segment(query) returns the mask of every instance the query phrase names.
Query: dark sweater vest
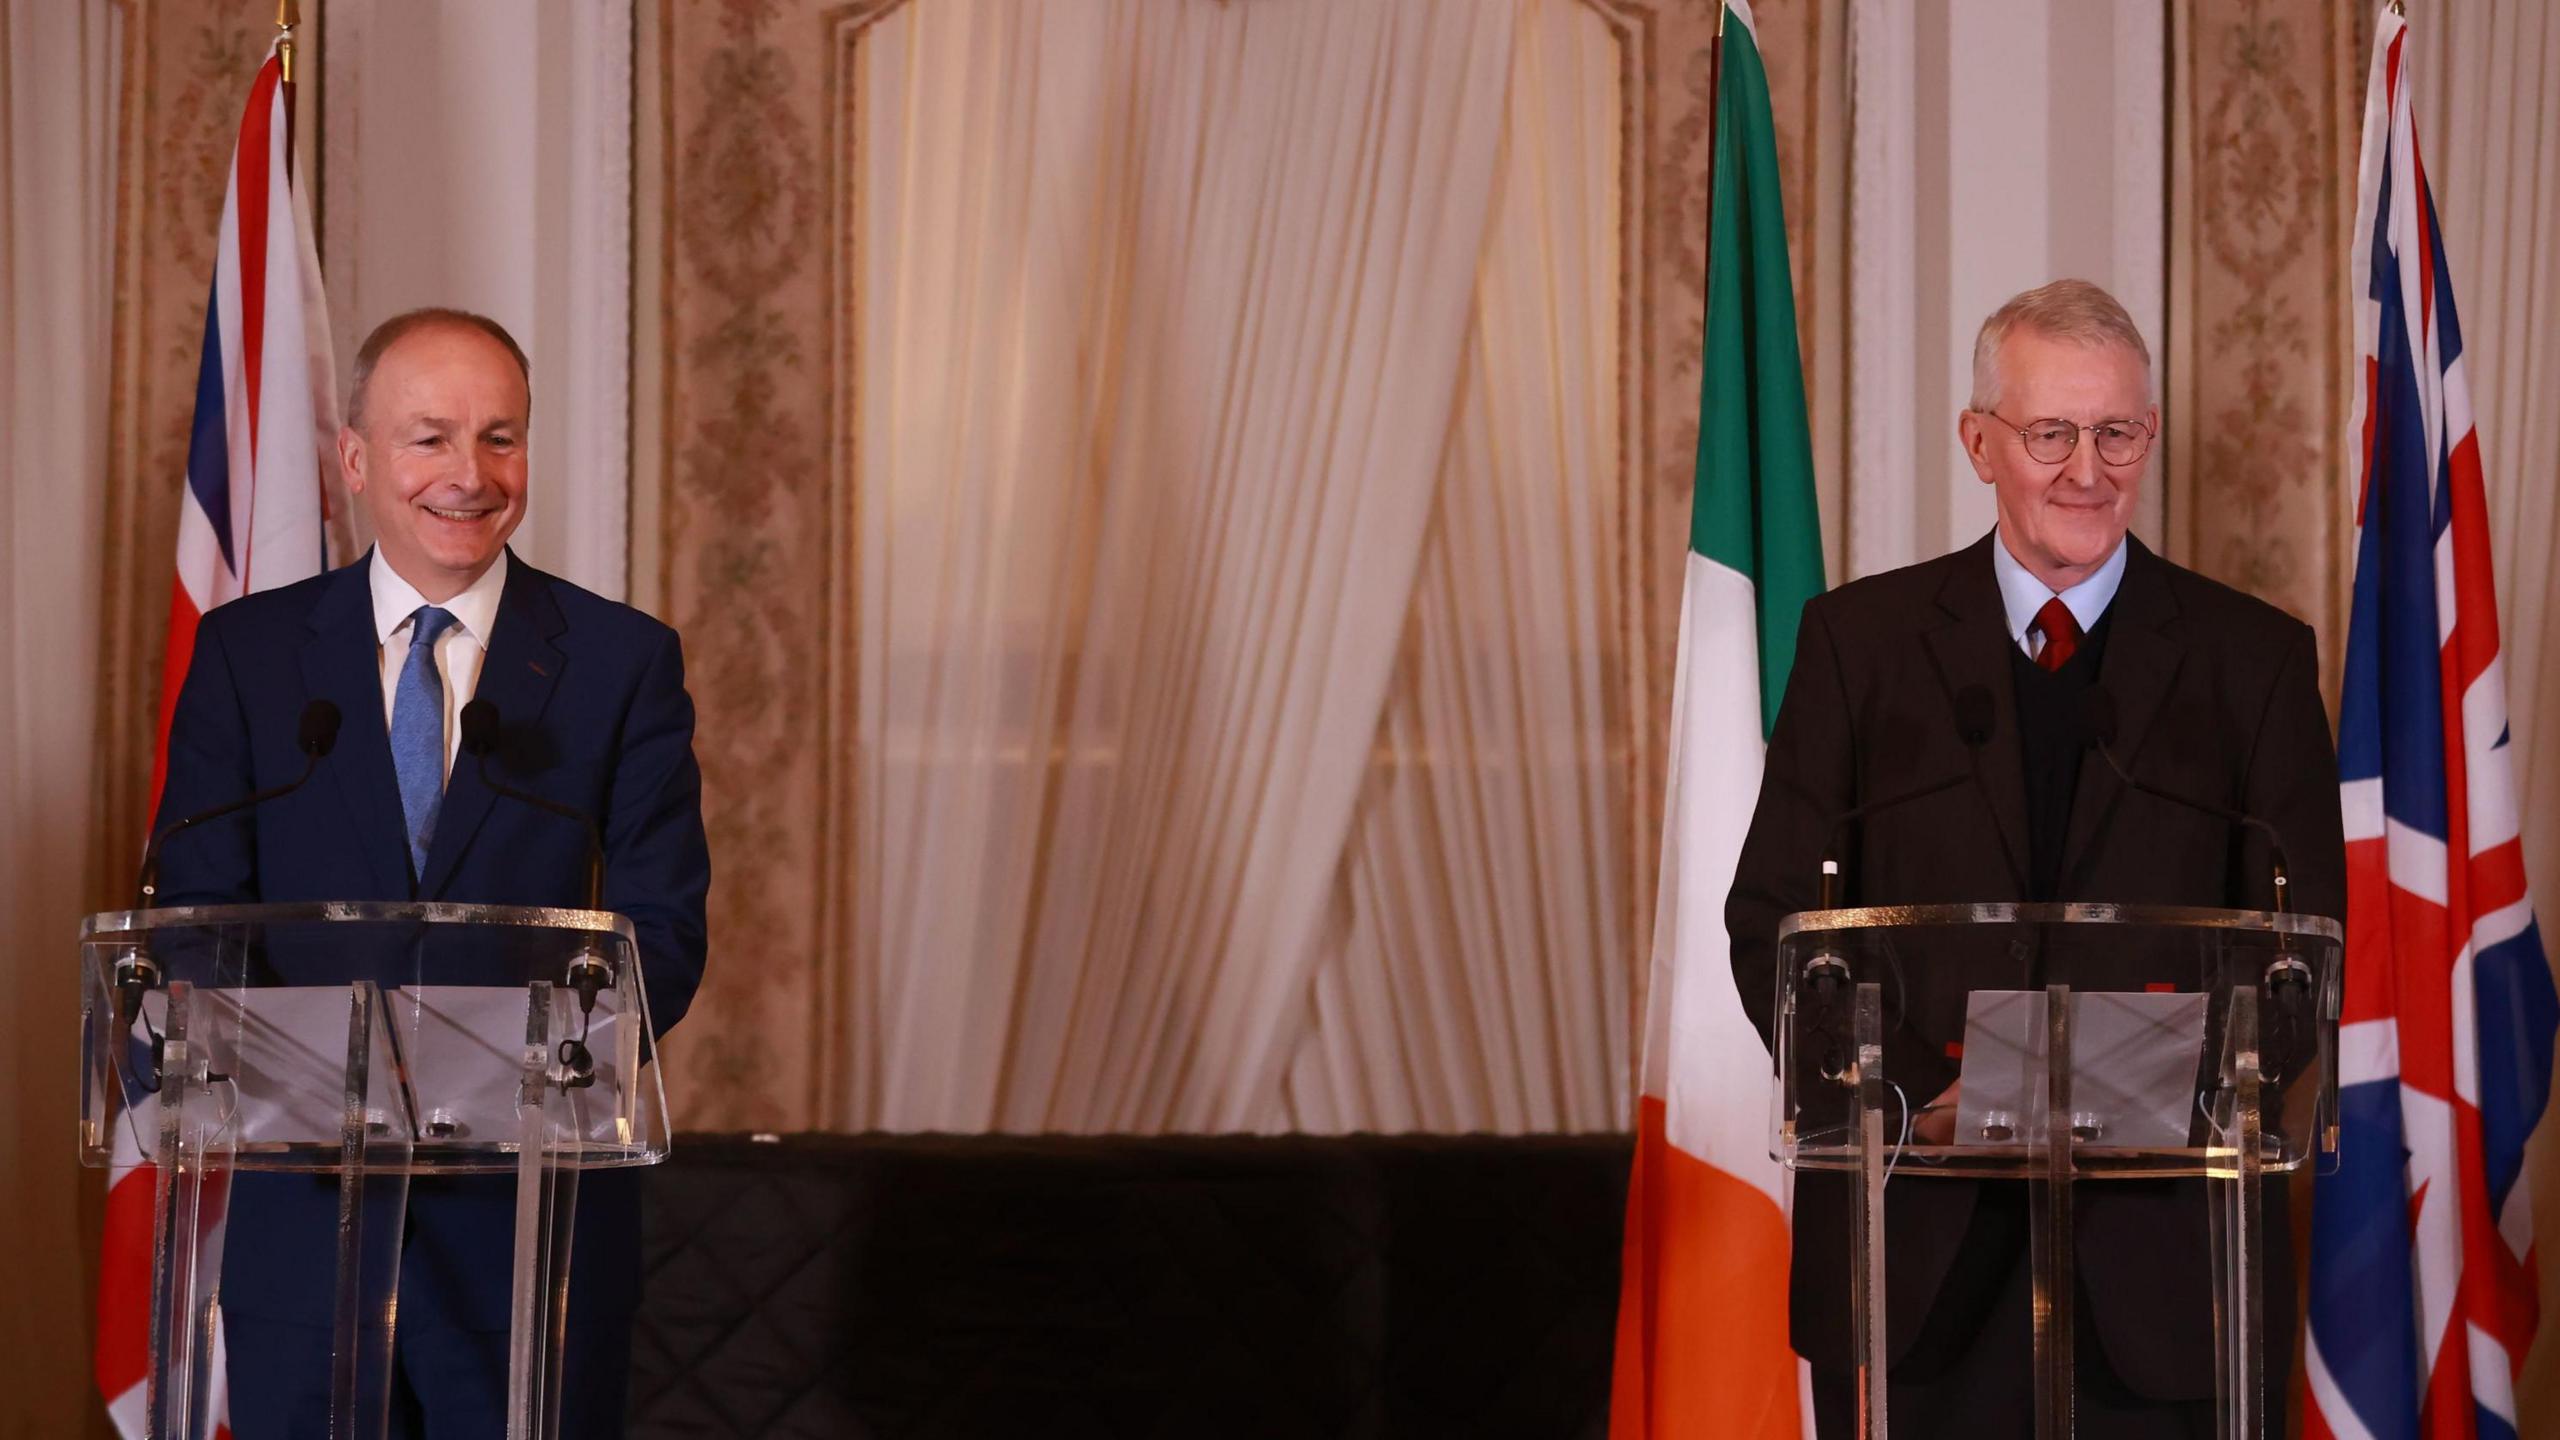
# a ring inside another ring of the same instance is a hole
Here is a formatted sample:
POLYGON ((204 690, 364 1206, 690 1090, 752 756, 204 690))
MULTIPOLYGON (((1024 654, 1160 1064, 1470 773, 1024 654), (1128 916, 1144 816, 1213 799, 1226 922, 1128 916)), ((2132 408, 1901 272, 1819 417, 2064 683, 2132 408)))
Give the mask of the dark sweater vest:
POLYGON ((2086 751, 2080 715, 2081 696, 2098 679, 2112 614, 2112 606, 2082 638, 2077 651, 2056 671, 2047 673, 2013 644, 2009 648, 2023 761, 2028 835, 2028 900, 2037 903, 2056 899, 2081 760, 2086 751))

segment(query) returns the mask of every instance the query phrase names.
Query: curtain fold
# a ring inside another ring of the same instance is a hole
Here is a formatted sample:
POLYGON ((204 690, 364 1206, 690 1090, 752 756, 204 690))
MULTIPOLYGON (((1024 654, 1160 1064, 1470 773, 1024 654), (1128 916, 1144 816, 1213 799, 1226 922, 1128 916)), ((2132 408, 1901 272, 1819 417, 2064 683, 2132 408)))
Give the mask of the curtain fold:
MULTIPOLYGON (((670 1053, 670 1088, 687 1125, 985 1130, 1584 1128, 1624 1123, 1694 431, 1710 9, 1664 0, 776 0, 643 13, 640 126, 642 316, 657 318, 634 571, 689 645, 714 850, 713 973, 670 1053)), ((1827 0, 1775 0, 1761 12, 1800 57, 1787 114, 1814 123, 1827 0)), ((1789 173, 1817 171, 1809 132, 1789 173)))
POLYGON ((2560 14, 2534 0, 2479 0, 2460 7, 2424 7, 2410 18, 2419 120, 2459 311, 2488 499, 2527 862, 2536 894, 2547 907, 2560 897, 2560 807, 2531 802, 2560 793, 2560 606, 2554 605, 2550 558, 2560 543, 2560 14))
MULTIPOLYGON (((2518 805, 2525 860, 2548 949, 2560 891, 2560 747, 2560 603, 2555 603, 2552 556, 2560 547, 2560 15, 2538 0, 2477 0, 2461 6, 2412 6, 2409 18, 2416 110, 2463 333, 2463 359, 2479 437, 2497 585, 2518 805)), ((2528 1360, 2519 1395, 2526 1426, 2560 1411, 2560 1366, 2554 1363, 2557 1328, 2547 1323, 2528 1360)), ((2536 1235, 2560 1234, 2560 1154, 2546 1143, 2527 1155, 2536 1235)), ((2545 1244, 2542 1292, 2546 1316, 2560 1295, 2545 1244)))
POLYGON ((1591 10, 1567 0, 1525 5, 1510 77, 1497 191, 1481 260, 1458 414, 1441 461, 1437 510, 1335 905, 1339 911, 1289 1078, 1291 1128, 1549 1131, 1626 1128, 1632 945, 1622 841, 1629 781, 1624 717, 1612 713, 1628 589, 1611 521, 1628 499, 1619 452, 1619 105, 1618 49, 1591 10))
POLYGON ((10 1002, 0 1009, 0 1233, 14 1237, 6 1284, 0 1284, 0 1393, 9 1394, 12 1434, 76 1435, 95 1417, 88 1395, 89 1268, 71 1120, 77 1109, 78 922, 88 892, 97 620, 108 409, 117 104, 121 17, 108 0, 0 0, 0 602, 0 817, 0 982, 10 1002))
POLYGON ((861 40, 861 155, 854 507, 856 720, 849 1033, 862 1052, 829 1107, 847 1122, 901 1128, 1119 1130, 1258 1128, 1281 1122, 1277 1098, 1423 549, 1474 294, 1512 45, 1513 7, 1464 3, 1026 6, 950 0, 891 12, 861 40))

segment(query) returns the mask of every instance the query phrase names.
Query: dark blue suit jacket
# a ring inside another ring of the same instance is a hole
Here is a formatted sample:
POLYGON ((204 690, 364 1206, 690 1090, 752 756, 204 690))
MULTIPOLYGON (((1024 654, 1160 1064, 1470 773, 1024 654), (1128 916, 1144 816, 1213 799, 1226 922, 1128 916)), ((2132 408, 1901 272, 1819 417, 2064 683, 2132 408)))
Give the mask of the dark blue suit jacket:
MULTIPOLYGON (((336 703, 344 730, 311 782, 290 796, 172 839, 162 856, 162 904, 419 899, 518 905, 583 904, 586 839, 575 823, 492 794, 468 761, 453 767, 423 876, 412 879, 385 719, 367 559, 355 565, 222 606, 204 617, 173 720, 160 824, 300 775, 298 716, 311 699, 336 703)), ((630 917, 637 934, 652 1021, 661 1034, 683 1017, 703 974, 709 865, 678 636, 663 623, 531 568, 513 556, 475 694, 496 704, 504 728, 492 768, 501 781, 597 816, 606 848, 604 907, 630 917)), ((400 1302, 403 1335, 425 1326, 502 1333, 508 1317, 514 1182, 502 1176, 421 1180, 412 1187, 400 1302)), ((324 1327, 329 1321, 337 1190, 327 1178, 246 1175, 235 1183, 222 1281, 226 1311, 324 1327)), ((599 1172, 582 1181, 573 1257, 572 1326, 625 1324, 638 1293, 638 1190, 633 1172, 599 1172)))

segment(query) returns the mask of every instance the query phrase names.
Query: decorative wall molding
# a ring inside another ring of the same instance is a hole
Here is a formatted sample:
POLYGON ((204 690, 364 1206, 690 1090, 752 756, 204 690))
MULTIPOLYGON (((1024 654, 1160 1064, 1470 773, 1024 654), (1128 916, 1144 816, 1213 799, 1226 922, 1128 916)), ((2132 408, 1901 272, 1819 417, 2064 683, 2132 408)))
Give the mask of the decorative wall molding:
POLYGON ((1915 359, 1918 354, 1917 278, 1920 222, 1915 127, 1918 22, 1915 9, 1901 0, 1855 0, 1850 15, 1851 120, 1850 203, 1850 415, 1870 420, 1851 426, 1848 453, 1848 570, 1843 579, 1885 571, 1924 558, 1919 549, 1917 459, 1915 359))
POLYGON ((2175 118, 2170 364, 2167 383, 2170 557, 2286 609, 2318 628, 2332 694, 2344 637, 2347 444, 2345 400, 2352 332, 2342 291, 2360 131, 2361 57, 2355 54, 2356 9, 2302 0, 2178 1, 2172 31, 2175 118))
POLYGON ((822 949, 831 848, 847 841, 828 835, 827 705, 849 698, 830 650, 838 552, 829 439, 842 420, 831 360, 838 300, 828 240, 851 222, 850 199, 821 146, 844 100, 828 87, 842 37, 903 0, 847 5, 774 2, 699 9, 661 0, 650 50, 659 64, 652 161, 659 172, 657 309, 656 496, 640 505, 658 518, 654 533, 634 537, 633 567, 652 569, 659 610, 686 635, 711 846, 722 859, 709 910, 715 967, 675 1047, 691 1080, 677 1107, 686 1125, 784 1127, 822 1124, 824 972, 852 961, 822 949))
MULTIPOLYGON (((2165 0, 2119 0, 2111 7, 2114 131, 2110 160, 2113 208, 2112 288, 2152 345, 2155 390, 2165 386, 2168 235, 2168 21, 2165 0)), ((2154 460, 2151 482, 2139 497, 2134 529, 2157 548, 2166 531, 2166 455, 2154 460)))
MULTIPOLYGON (((2049 7, 2040 0, 1980 0, 1964 6, 1915 6, 1896 0, 1853 0, 1851 11, 1850 289, 1849 576, 1920 561, 1969 542, 1991 525, 1995 509, 1954 439, 1958 411, 1969 401, 1972 339, 1983 316, 2015 292, 2065 275, 2091 279, 2115 292, 2155 344, 2155 368, 2165 370, 2167 56, 2162 0, 2119 0, 2106 7, 2049 7)), ((2136 529, 2158 535, 2162 485, 2155 480, 2136 515, 2136 529)))
POLYGON ((514 547, 531 562, 611 597, 627 593, 633 13, 629 0, 562 0, 537 6, 470 0, 421 7, 394 0, 334 0, 322 73, 320 200, 324 273, 343 384, 364 334, 384 317, 418 305, 450 304, 489 313, 516 334, 534 362, 536 401, 531 460, 535 491, 514 547))
POLYGON ((540 299, 539 330, 562 338, 560 367, 545 394, 561 401, 535 430, 537 446, 551 438, 558 448, 535 459, 561 523, 549 529, 545 550, 560 573, 602 594, 620 598, 628 593, 631 373, 634 25, 632 0, 586 0, 573 6, 544 5, 545 53, 566 57, 566 133, 544 151, 538 234, 563 238, 538 244, 538 262, 553 282, 540 299), (555 166, 562 184, 550 184, 555 166))

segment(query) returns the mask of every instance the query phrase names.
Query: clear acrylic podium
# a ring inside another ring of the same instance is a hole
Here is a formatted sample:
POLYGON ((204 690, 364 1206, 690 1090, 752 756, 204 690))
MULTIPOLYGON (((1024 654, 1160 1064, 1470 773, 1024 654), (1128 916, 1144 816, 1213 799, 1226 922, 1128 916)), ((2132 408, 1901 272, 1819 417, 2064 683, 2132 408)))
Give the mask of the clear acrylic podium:
MULTIPOLYGON (((242 1170, 334 1173, 339 1179, 331 1390, 333 1436, 380 1437, 387 1426, 401 1238, 412 1175, 501 1172, 518 1178, 514 1251, 486 1263, 513 1266, 508 1437, 541 1440, 556 1433, 576 1189, 581 1170, 654 1164, 667 1153, 665 1110, 630 922, 609 912, 419 903, 188 907, 97 914, 83 922, 82 1160, 108 1165, 118 1124, 157 1168, 150 1332, 149 1433, 157 1440, 211 1440, 212 1342, 231 1177, 242 1170), (138 959, 161 983, 130 984, 138 959)), ((332 1236, 313 1236, 314 1256, 331 1254, 332 1236)))
POLYGON ((2037 1436, 2073 1434, 2074 1186, 2133 1178, 2200 1177, 2209 1222, 2220 1435, 2256 1439, 2264 1429, 2263 1181, 2335 1154, 2335 1041, 2340 1002, 2340 927, 2328 918, 2163 906, 1998 905, 1822 909, 1789 916, 1779 928, 1773 1157, 1796 1170, 1847 1171, 1854 1177, 1851 1234, 1796 1240, 1847 1246, 1862 1435, 1886 1436, 1885 1187, 1947 1178, 2015 1181, 2028 1187, 2037 1436), (1931 1107, 1961 1077, 1952 1116, 1931 1107))

